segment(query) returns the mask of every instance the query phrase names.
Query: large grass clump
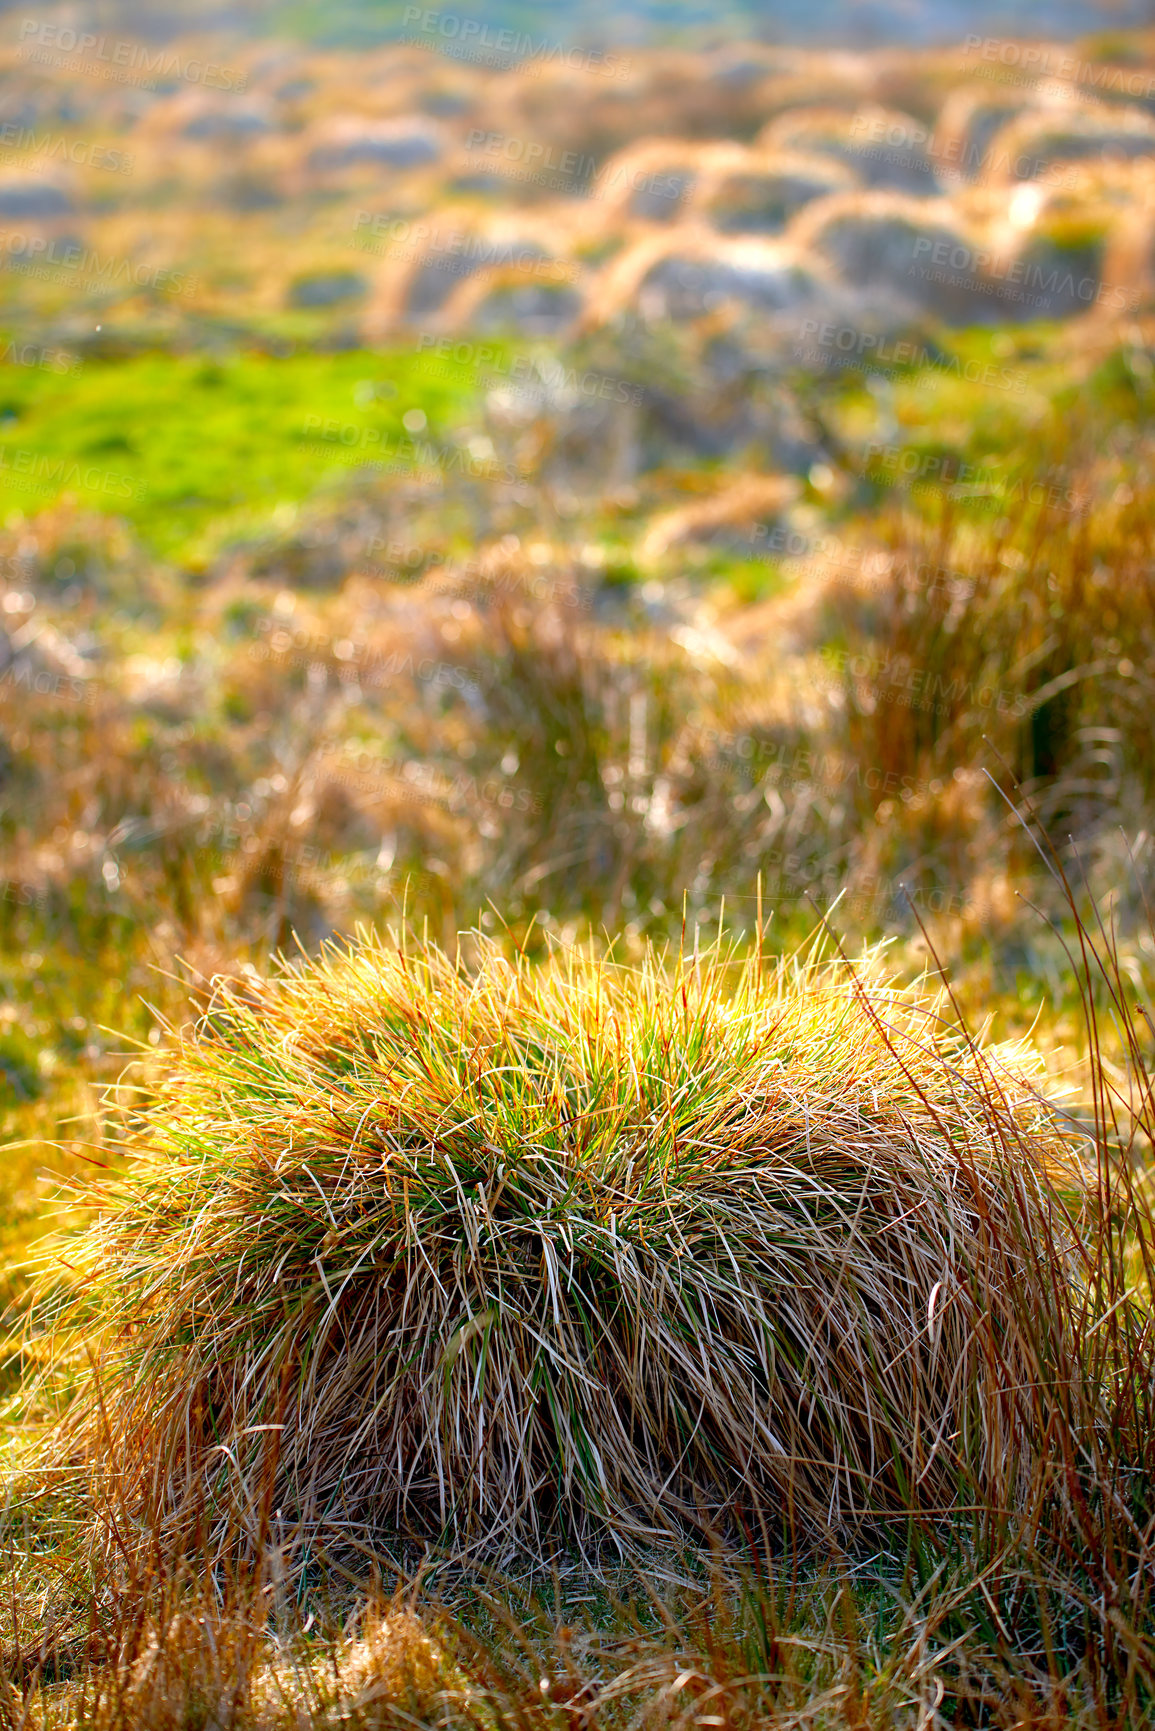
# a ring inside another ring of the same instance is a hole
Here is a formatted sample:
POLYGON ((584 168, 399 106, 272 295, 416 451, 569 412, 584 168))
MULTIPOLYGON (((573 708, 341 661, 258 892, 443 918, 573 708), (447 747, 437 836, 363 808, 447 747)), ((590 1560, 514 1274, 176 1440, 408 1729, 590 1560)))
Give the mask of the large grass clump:
POLYGON ((471 967, 423 944, 396 951, 369 939, 263 981, 217 982, 210 1006, 171 1054, 127 1179, 111 1189, 88 1243, 78 1328, 95 1367, 64 1419, 67 1447, 90 1467, 117 1530, 209 1536, 209 1553, 263 1529, 300 1561, 326 1548, 414 1536, 485 1556, 650 1537, 734 1520, 851 1533, 866 1519, 946 1510, 977 1494, 1007 1507, 1028 1475, 1025 1410, 1040 1379, 1036 1332, 1022 1318, 1064 1314, 1077 1232, 1056 1184, 1065 1144, 1021 1067, 944 1028, 939 1003, 838 963, 651 957, 634 969, 574 950, 541 967, 480 944, 471 967))

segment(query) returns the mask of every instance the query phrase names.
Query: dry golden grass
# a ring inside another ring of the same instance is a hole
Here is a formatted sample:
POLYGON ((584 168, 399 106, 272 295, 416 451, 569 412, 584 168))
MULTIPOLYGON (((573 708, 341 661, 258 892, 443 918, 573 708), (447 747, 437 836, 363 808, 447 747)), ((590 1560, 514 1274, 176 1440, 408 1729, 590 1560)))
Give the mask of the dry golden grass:
POLYGON ((573 951, 539 970, 483 948, 474 969, 420 944, 398 953, 368 940, 264 984, 220 981, 212 1005, 174 1051, 125 1185, 115 1185, 83 1251, 70 1350, 91 1355, 95 1371, 60 1431, 60 1459, 81 1459, 121 1530, 158 1523, 170 1543, 203 1529, 211 1552, 275 1540, 292 1570, 321 1549, 414 1536, 474 1554, 550 1553, 559 1542, 631 1544, 736 1518, 850 1535, 873 1517, 951 1510, 964 1485, 1011 1507, 1031 1471, 1025 1415, 1041 1373, 1019 1321, 1019 1295, 1033 1281, 1042 1307, 1076 1278, 1079 1190, 1063 1140, 1018 1067, 940 1030, 941 1005, 819 964, 728 967, 718 954, 627 970, 573 951), (1054 1184, 1076 1184, 1071 1215, 1054 1184))

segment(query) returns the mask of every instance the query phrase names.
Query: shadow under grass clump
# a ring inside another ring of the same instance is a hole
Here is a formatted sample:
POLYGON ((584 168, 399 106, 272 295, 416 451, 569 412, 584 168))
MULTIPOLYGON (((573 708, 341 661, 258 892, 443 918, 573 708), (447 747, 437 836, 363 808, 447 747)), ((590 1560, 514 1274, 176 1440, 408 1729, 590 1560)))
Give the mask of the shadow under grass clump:
POLYGON ((886 987, 874 966, 649 957, 636 969, 572 950, 543 967, 506 959, 480 939, 471 967, 426 945, 396 951, 368 938, 266 981, 219 981, 208 1011, 175 1045, 127 1180, 111 1187, 80 1262, 82 1294, 60 1340, 99 1367, 65 1414, 55 1446, 87 1471, 121 1545, 132 1531, 220 1556, 235 1545, 278 1546, 291 1575, 321 1549, 418 1537, 476 1557, 552 1554, 560 1543, 627 1545, 736 1521, 848 1536, 879 1517, 933 1516, 981 1496, 1011 1507, 1031 1474, 1027 1406, 1040 1375, 1025 1315, 1061 1317, 1075 1274, 1077 1176, 1019 1053, 986 1051, 944 1027, 937 1001, 886 987))

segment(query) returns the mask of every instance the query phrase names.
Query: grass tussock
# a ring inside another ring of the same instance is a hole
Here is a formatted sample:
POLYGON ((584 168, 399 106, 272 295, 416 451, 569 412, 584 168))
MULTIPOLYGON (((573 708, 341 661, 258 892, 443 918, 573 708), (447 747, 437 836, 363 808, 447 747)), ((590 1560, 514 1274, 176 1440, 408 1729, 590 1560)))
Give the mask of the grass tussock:
POLYGON ((751 1521, 848 1535, 869 1517, 945 1511, 979 1488, 988 1506, 1011 1506, 1029 1469, 1029 1397, 1042 1375, 1020 1300, 1061 1334, 1063 1294, 1078 1281, 1078 1224, 1055 1183, 1060 1173, 1084 1206, 1062 1136, 1020 1067, 943 1028, 940 1003, 825 963, 729 963, 720 953, 628 969, 573 951, 538 969, 483 946, 473 968, 424 945, 395 951, 369 938, 269 981, 219 982, 211 1005, 171 1055, 127 1182, 112 1186, 80 1260, 85 1272, 71 1322, 97 1367, 63 1422, 62 1444, 86 1462, 122 1536, 143 1522, 220 1548, 274 1540, 293 1568, 322 1548, 410 1535, 478 1553, 549 1552, 559 1541, 641 1543, 679 1529, 751 1521))

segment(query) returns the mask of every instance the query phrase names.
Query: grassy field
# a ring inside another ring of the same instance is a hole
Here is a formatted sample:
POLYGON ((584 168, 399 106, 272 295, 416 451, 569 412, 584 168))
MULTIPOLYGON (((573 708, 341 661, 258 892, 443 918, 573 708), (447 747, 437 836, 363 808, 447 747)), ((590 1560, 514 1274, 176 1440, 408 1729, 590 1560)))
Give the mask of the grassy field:
POLYGON ((72 375, 12 372, 0 414, 6 432, 0 446, 0 507, 5 513, 49 508, 61 498, 127 520, 151 554, 195 569, 205 558, 205 535, 231 540, 265 531, 281 515, 323 491, 326 475, 336 487, 358 466, 420 467, 420 446, 402 423, 405 413, 423 412, 431 435, 464 423, 476 395, 467 374, 456 390, 410 353, 320 355, 306 352, 277 358, 242 352, 214 362, 200 357, 151 354, 115 362, 91 362, 72 375))
MULTIPOLYGON (((486 77, 408 49, 398 62, 236 49, 256 92, 209 133, 200 86, 145 94, 137 112, 110 81, 5 64, 68 137, 128 140, 131 176, 78 168, 71 216, 109 257, 162 258, 201 287, 166 298, 0 270, 0 1727, 1142 1727, 1155 1712, 1155 1336, 1152 1334, 1155 328, 1145 285, 1132 304, 1063 319, 912 317, 901 336, 707 297, 694 316, 645 309, 697 279, 662 256, 626 307, 603 317, 607 277, 565 335, 497 265, 475 327, 441 306, 388 327, 382 308, 402 303, 387 261, 332 306, 300 304, 301 271, 362 269, 357 212, 409 223, 430 202, 458 240, 499 211, 609 274, 667 220, 467 176, 450 156, 371 171, 340 159, 349 107, 380 152, 417 113, 420 126, 474 126, 486 77)), ((618 96, 590 77, 581 102, 527 75, 484 97, 601 162, 637 135, 748 138, 765 119, 729 72, 695 86, 691 55, 618 96)), ((932 114, 962 76, 954 59, 888 62, 886 101, 932 114)), ((768 72, 781 111, 844 101, 842 64, 768 72)), ((1129 222, 1138 171, 1117 162, 1113 194, 1129 222)), ((967 209, 1003 214, 1000 189, 971 187, 967 209)))
MULTIPOLYGON (((952 496, 845 468, 812 479, 804 552, 711 542, 647 553, 643 540, 693 475, 683 465, 590 517, 563 511, 548 475, 484 481, 450 466, 410 481, 302 456, 304 417, 387 428, 411 402, 451 441, 486 435, 479 391, 425 379, 412 354, 113 360, 12 395, 30 448, 89 458, 125 400, 150 407, 133 425, 148 477, 168 475, 172 512, 151 491, 117 514, 65 490, 6 530, 7 623, 3 1065, 8 1091, 4 1216, 13 1349, 24 1339, 28 1264, 88 1266, 73 1241, 116 1174, 137 1172, 141 1106, 164 1095, 174 1034, 210 980, 367 922, 455 943, 466 928, 537 962, 592 935, 637 965, 649 940, 693 954, 721 927, 742 950, 754 942, 759 893, 768 950, 802 944, 826 908, 849 951, 889 934, 893 966, 912 979, 936 951, 970 1014, 1035 1038, 1086 1114, 1105 1090, 1141 1089, 1153 943, 1145 912, 1150 660, 1144 459, 1147 388, 1134 340, 1087 360, 1077 381, 1044 331, 1022 367, 1032 383, 994 404, 932 367, 893 383, 905 447, 999 469, 1006 494, 1052 450, 1057 481, 1041 499, 952 496), (1086 921, 1094 891, 1114 922, 1116 989, 1071 968, 1072 919, 1030 840, 1030 808, 1046 820, 1086 921), (363 380, 384 381, 382 408, 356 408, 363 380)), ((854 1723, 1141 1719, 1147 1711, 1146 1551, 1110 1553, 1138 1600, 1102 1623, 1085 1534, 983 1532, 935 1519, 815 1548, 813 1512, 793 1548, 781 1530, 783 1492, 759 1493, 704 1575, 700 1558, 613 1570, 558 1550, 531 1614, 508 1583, 467 1586, 439 1569, 427 1585, 442 1609, 389 1607, 393 1582, 418 1564, 410 1541, 378 1544, 378 1611, 362 1613, 367 1559, 345 1556, 289 1593, 270 1539, 194 1614, 187 1535, 144 1563, 83 1535, 128 1492, 44 1479, 35 1440, 83 1361, 52 1391, 31 1381, 45 1354, 21 1345, 7 1363, 12 1480, 15 1722, 196 1723, 227 1695, 236 1725, 375 1714, 613 1722, 635 1702, 671 1719, 854 1723), (651 1568, 673 1572, 654 1603, 651 1568)), ((850 443, 866 394, 862 378, 795 379, 811 410, 850 443)), ((1121 1452, 1128 1418, 1096 1417, 1141 1536, 1145 1472, 1121 1452)), ((1128 1269, 1146 1240, 1141 1197, 1106 1246, 1128 1269)), ((845 1093, 827 1051, 797 1063, 825 1100, 845 1093)), ((1084 1331, 1136 1284, 1113 1268, 1084 1331)), ((1103 1148, 1147 1148, 1143 1122, 1103 1148)), ((200 1211, 160 1179, 167 1207, 200 1211)), ((420 1324, 431 1343, 461 1322, 420 1324)), ((728 483, 706 467, 700 497, 728 483)), ((143 1171, 124 1194, 144 1208, 143 1171)), ((1147 1364, 1143 1327, 1126 1349, 1147 1364)))

